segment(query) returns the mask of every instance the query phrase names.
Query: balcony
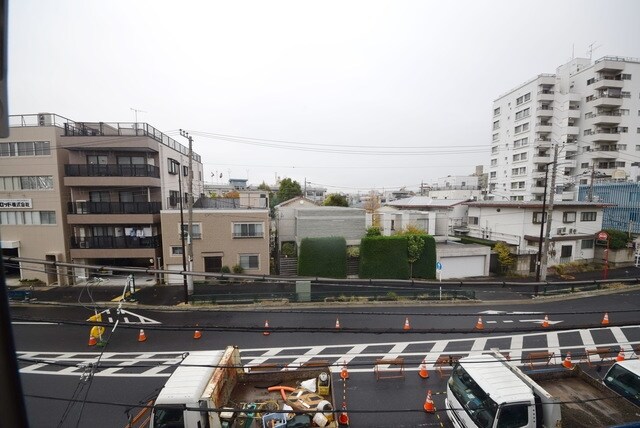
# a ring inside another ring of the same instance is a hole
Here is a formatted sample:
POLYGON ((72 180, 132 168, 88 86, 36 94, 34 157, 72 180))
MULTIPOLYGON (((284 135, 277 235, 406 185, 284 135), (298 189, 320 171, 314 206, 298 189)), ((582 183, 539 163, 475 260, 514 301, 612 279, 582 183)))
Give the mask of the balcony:
POLYGON ((548 107, 543 106, 536 108, 536 115, 539 117, 552 117, 554 112, 552 107, 548 107))
POLYGON ((552 131, 552 125, 549 121, 549 123, 539 123, 535 125, 535 132, 544 133, 551 133, 552 131))
POLYGON ((597 79, 593 84, 593 89, 597 90, 611 88, 616 88, 620 89, 623 88, 623 80, 615 78, 611 76, 601 77, 597 79))
POLYGON ((590 106, 595 107, 618 107, 622 106, 622 99, 621 95, 596 95, 586 99, 590 106))
POLYGON ((70 243, 71 249, 127 249, 150 248, 159 248, 161 244, 161 238, 160 234, 155 236, 147 237, 139 237, 121 236, 117 237, 111 236, 87 237, 82 237, 72 236, 70 243))
POLYGON ((579 127, 577 126, 572 126, 570 125, 565 127, 566 135, 579 135, 579 127))
POLYGON ((618 72, 624 70, 625 63, 624 62, 628 60, 634 60, 633 58, 613 57, 606 56, 599 60, 597 60, 594 66, 594 71, 598 73, 600 72, 607 71, 618 72))
POLYGON ((236 239, 256 238, 263 238, 264 234, 261 232, 256 232, 251 234, 243 233, 237 233, 233 232, 233 238, 236 239))
POLYGON ((96 165, 96 164, 69 164, 65 166, 65 176, 70 177, 149 177, 160 178, 160 173, 159 167, 151 165, 131 165, 109 164, 96 165))
POLYGON ((546 164, 550 162, 551 160, 551 155, 549 154, 536 154, 532 156, 532 159, 533 163, 542 163, 546 164))
POLYGON ((618 142, 620 139, 620 134, 617 130, 597 129, 591 136, 591 140, 594 142, 618 142))
POLYGON ((162 207, 160 202, 81 202, 77 201, 68 203, 68 214, 159 214, 162 207))
POLYGON ((64 186, 76 186, 80 187, 85 186, 103 186, 126 187, 134 186, 151 187, 160 187, 161 183, 160 178, 160 171, 159 167, 151 165, 128 165, 110 164, 98 165, 76 164, 69 164, 65 166, 64 186))
POLYGON ((538 92, 538 100, 541 101, 553 101, 554 99, 554 90, 544 89, 539 91, 538 92))
POLYGON ((621 114, 618 112, 602 112, 591 115, 587 118, 595 125, 617 125, 621 123, 621 114))
POLYGON ((567 117, 575 119, 579 119, 581 117, 581 113, 579 108, 577 109, 571 109, 567 110, 567 117))

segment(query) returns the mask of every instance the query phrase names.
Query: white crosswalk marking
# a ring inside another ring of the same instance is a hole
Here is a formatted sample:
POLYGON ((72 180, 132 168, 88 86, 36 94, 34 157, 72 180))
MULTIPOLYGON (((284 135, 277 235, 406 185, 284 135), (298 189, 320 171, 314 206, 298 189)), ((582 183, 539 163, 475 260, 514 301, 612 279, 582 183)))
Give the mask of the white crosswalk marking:
MULTIPOLYGON (((612 347, 621 346, 627 351, 640 344, 640 340, 632 341, 629 337, 638 337, 639 325, 624 327, 605 327, 589 330, 564 330, 562 335, 555 331, 538 332, 525 335, 486 336, 482 335, 469 339, 468 337, 448 340, 324 345, 277 348, 246 349, 241 351, 241 358, 246 367, 264 363, 287 362, 292 369, 315 358, 327 360, 334 365, 334 370, 339 371, 342 364, 348 364, 357 358, 366 364, 349 367, 350 372, 372 372, 374 359, 404 357, 408 364, 407 371, 418 371, 421 360, 426 359, 428 368, 432 369, 438 357, 454 354, 462 356, 481 353, 486 350, 489 340, 502 342, 500 351, 510 354, 511 360, 517 364, 523 364, 522 357, 530 352, 543 351, 555 352, 557 364, 563 351, 586 347, 612 347), (593 334, 594 330, 611 332, 614 339, 611 343, 597 342, 594 338, 607 336, 593 334), (523 343, 537 343, 542 335, 547 339, 545 347, 524 347, 523 343), (455 349, 455 352, 445 352, 445 349, 455 349), (569 344, 564 335, 572 338, 569 344)), ((182 360, 184 352, 173 352, 123 353, 105 352, 101 357, 99 366, 95 369, 95 376, 132 377, 168 377, 174 366, 182 360)), ((80 376, 87 365, 97 363, 99 354, 95 352, 28 352, 18 352, 21 374, 36 374, 80 376)))

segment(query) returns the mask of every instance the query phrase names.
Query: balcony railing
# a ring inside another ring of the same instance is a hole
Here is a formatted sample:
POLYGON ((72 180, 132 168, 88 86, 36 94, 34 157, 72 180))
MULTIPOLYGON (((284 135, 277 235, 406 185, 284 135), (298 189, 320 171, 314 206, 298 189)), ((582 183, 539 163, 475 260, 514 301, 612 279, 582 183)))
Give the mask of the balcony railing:
POLYGON ((265 233, 261 232, 255 232, 253 233, 233 233, 233 238, 263 238, 265 233))
POLYGON ((160 202, 76 202, 68 202, 68 214, 159 214, 162 207, 160 202))
POLYGON ((102 249, 106 248, 111 249, 140 248, 159 248, 161 245, 161 237, 158 235, 155 236, 147 237, 137 237, 123 236, 115 237, 111 236, 89 237, 80 237, 72 236, 70 244, 72 249, 102 249))
POLYGON ((152 165, 132 165, 110 164, 69 164, 65 166, 65 175, 73 177, 149 177, 160 178, 160 171, 159 167, 152 165))

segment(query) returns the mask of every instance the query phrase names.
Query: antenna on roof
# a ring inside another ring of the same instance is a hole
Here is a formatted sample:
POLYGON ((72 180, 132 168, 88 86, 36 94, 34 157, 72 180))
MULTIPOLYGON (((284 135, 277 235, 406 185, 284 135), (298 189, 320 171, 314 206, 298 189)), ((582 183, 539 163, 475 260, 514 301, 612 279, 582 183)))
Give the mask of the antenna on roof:
POLYGON ((600 47, 602 46, 600 45, 595 46, 597 42, 594 42, 589 45, 589 49, 587 51, 588 56, 590 60, 592 60, 592 56, 594 51, 600 47))

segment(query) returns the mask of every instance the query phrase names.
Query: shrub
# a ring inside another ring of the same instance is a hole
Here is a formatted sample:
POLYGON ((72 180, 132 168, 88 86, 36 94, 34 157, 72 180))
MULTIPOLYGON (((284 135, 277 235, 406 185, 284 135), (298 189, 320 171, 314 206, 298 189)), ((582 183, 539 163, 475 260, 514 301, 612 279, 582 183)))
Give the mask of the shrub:
POLYGON ((346 240, 342 237, 325 237, 321 238, 306 238, 301 241, 298 262, 298 274, 302 276, 310 276, 336 278, 346 278, 347 274, 347 253, 346 240))
POLYGON ((609 236, 609 248, 613 250, 622 249, 627 248, 627 244, 631 241, 630 240, 627 233, 619 230, 610 229, 606 229, 605 232, 607 232, 609 236))
POLYGON ((407 257, 407 239, 403 236, 372 236, 364 238, 361 242, 360 251, 360 278, 397 279, 409 279, 409 265, 407 257))
POLYGON ((347 255, 350 257, 354 258, 359 257, 360 253, 360 249, 359 246, 350 246, 348 247, 347 248, 347 255))
POLYGON ((231 269, 226 265, 225 265, 221 267, 220 273, 231 273, 231 269))
POLYGON ((291 242, 283 242, 282 244, 281 251, 282 256, 293 257, 297 254, 296 253, 295 243, 291 242))
POLYGON ((368 228, 367 227, 366 234, 367 237, 380 236, 382 235, 381 229, 379 227, 375 226, 372 226, 368 228))

